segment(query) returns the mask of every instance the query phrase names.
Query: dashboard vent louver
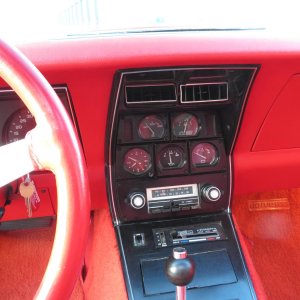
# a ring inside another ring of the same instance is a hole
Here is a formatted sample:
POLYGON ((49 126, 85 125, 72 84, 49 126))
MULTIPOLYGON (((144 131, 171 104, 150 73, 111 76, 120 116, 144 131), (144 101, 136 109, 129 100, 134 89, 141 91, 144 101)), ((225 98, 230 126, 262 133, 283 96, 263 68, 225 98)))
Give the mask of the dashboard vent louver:
POLYGON ((174 84, 154 84, 152 85, 129 85, 125 87, 125 91, 126 101, 127 104, 154 103, 177 102, 176 89, 174 84))
POLYGON ((181 103, 190 103, 201 102, 220 101, 224 101, 228 100, 228 82, 219 82, 217 83, 201 83, 181 85, 180 87, 181 93, 181 103))

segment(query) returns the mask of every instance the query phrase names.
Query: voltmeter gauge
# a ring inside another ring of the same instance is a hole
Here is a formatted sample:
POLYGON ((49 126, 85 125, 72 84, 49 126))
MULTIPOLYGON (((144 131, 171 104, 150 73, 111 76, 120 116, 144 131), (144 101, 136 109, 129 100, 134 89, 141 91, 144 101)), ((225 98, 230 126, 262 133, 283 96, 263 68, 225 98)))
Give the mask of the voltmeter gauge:
POLYGON ((26 133, 32 129, 36 126, 36 123, 34 118, 30 111, 26 108, 22 108, 11 115, 5 125, 3 135, 3 142, 6 143, 10 143, 18 141, 25 138, 26 133))
POLYGON ((192 152, 191 158, 192 164, 195 167, 207 166, 216 164, 218 160, 218 155, 216 147, 210 143, 200 143, 196 145, 193 147, 192 152))
POLYGON ((178 146, 166 146, 159 154, 158 161, 158 165, 161 170, 176 169, 181 168, 185 165, 186 161, 183 150, 178 146))
POLYGON ((192 114, 188 113, 181 113, 174 118, 172 124, 172 131, 174 136, 177 137, 192 137, 197 135, 201 127, 201 125, 197 118, 192 114))
POLYGON ((123 164, 123 168, 128 172, 134 175, 142 175, 146 173, 151 168, 152 164, 151 160, 151 156, 147 151, 142 148, 133 148, 126 152, 126 153, 124 157, 123 164))
POLYGON ((145 117, 144 117, 139 124, 138 128, 138 132, 140 137, 145 140, 160 139, 164 136, 165 132, 164 123, 161 118, 156 115, 150 115, 145 117))

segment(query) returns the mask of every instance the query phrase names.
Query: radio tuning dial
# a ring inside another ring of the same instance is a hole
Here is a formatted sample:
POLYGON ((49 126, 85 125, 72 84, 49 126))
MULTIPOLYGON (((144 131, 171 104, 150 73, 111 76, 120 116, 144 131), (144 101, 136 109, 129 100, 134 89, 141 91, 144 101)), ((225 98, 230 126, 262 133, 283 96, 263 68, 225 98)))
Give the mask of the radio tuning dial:
POLYGON ((145 195, 142 193, 134 193, 129 196, 130 202, 131 207, 135 209, 140 209, 144 207, 146 203, 145 195))
POLYGON ((220 189, 215 186, 211 185, 207 185, 203 187, 202 192, 202 198, 207 201, 214 202, 218 201, 219 200, 221 196, 221 192, 220 189))

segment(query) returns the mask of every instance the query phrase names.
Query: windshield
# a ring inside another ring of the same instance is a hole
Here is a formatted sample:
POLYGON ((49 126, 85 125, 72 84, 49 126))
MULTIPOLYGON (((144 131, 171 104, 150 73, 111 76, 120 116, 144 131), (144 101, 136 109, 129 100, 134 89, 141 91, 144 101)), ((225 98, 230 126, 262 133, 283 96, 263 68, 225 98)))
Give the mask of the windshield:
POLYGON ((275 27, 281 28, 286 27, 293 28, 298 21, 297 8, 294 1, 290 0, 284 1, 284 8, 282 1, 274 2, 255 0, 248 1, 232 0, 183 0, 154 0, 148 1, 138 0, 22 0, 0 1, 0 37, 12 40, 23 41, 41 39, 57 38, 81 34, 89 34, 109 32, 160 30, 197 29, 245 29, 275 27))

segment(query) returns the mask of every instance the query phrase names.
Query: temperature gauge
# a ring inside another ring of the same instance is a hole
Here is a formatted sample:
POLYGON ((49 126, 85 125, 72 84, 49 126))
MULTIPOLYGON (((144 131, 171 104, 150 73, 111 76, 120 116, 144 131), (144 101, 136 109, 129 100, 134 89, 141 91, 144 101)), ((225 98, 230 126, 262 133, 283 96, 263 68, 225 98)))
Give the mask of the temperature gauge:
POLYGON ((145 140, 160 139, 164 136, 165 132, 164 124, 162 120, 158 116, 154 115, 151 115, 144 117, 139 124, 138 128, 138 132, 140 137, 145 140))
POLYGON ((152 165, 151 161, 151 157, 149 153, 145 150, 142 148, 132 148, 125 154, 123 162, 123 166, 126 171, 134 175, 140 175, 144 174, 150 169, 152 165))
POLYGON ((180 147, 176 146, 169 146, 165 148, 160 152, 158 160, 159 168, 163 170, 172 169, 176 169, 181 168, 185 165, 186 161, 183 150, 180 147))
POLYGON ((218 156, 216 147, 213 145, 209 143, 200 143, 196 145, 193 147, 192 152, 191 158, 192 164, 195 167, 207 166, 216 164, 218 160, 218 156))
POLYGON ((172 131, 174 136, 179 137, 192 137, 197 135, 201 127, 201 126, 197 118, 193 115, 189 113, 181 113, 174 118, 172 124, 172 131))

